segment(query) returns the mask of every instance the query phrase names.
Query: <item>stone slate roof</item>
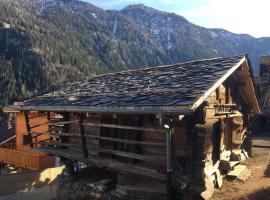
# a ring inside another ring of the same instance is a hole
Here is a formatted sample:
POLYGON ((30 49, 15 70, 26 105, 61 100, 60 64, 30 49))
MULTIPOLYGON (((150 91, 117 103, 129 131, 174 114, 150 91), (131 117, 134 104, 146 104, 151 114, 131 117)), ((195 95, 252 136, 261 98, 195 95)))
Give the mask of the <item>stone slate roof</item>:
POLYGON ((144 108, 148 111, 166 111, 169 107, 171 110, 190 107, 207 91, 233 67, 246 57, 242 55, 226 58, 218 58, 201 60, 164 66, 154 67, 136 70, 132 70, 102 75, 91 78, 85 82, 72 84, 66 88, 41 96, 25 101, 15 108, 22 110, 68 110, 72 108, 74 111, 78 110, 98 112, 117 112, 121 107, 122 111, 134 111, 144 108))

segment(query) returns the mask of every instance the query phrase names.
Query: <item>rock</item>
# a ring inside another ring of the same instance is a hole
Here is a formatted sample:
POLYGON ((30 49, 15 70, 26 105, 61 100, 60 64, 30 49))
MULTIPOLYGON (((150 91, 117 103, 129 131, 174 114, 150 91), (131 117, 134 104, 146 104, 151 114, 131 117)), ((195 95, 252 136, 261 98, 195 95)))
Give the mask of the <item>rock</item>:
POLYGON ((101 180, 97 182, 89 184, 87 185, 89 186, 94 190, 101 192, 104 192, 114 187, 116 183, 116 180, 114 179, 104 179, 102 180, 101 180))
POLYGON ((233 178, 238 178, 243 171, 247 169, 247 166, 245 165, 240 164, 236 166, 235 166, 233 170, 228 173, 227 176, 233 178))
POLYGON ((219 168, 221 172, 226 171, 228 171, 232 169, 232 168, 240 163, 240 161, 233 161, 221 160, 220 163, 219 168))
POLYGON ((214 185, 210 177, 206 175, 205 178, 205 191, 203 191, 200 195, 203 199, 207 200, 211 198, 213 194, 214 190, 214 185))
POLYGON ((251 175, 251 170, 247 168, 245 170, 244 169, 242 173, 240 173, 240 175, 236 178, 243 182, 245 182, 251 175))
POLYGON ((241 151, 238 155, 238 151, 237 153, 232 153, 230 159, 232 161, 241 161, 241 151))
POLYGON ((1 22, 0 20, 0 28, 9 29, 11 28, 11 25, 5 22, 1 22))
POLYGON ((242 153, 246 158, 247 160, 249 157, 248 152, 247 151, 243 149, 242 153))
POLYGON ((220 188, 221 188, 223 181, 223 177, 221 175, 219 170, 217 170, 216 173, 216 179, 217 187, 220 188))

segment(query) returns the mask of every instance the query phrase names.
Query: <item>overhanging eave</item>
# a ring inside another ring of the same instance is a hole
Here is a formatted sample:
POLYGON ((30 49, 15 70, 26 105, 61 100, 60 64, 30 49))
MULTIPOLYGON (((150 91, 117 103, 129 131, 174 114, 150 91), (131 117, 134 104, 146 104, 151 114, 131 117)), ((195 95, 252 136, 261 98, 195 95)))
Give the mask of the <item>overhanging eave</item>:
POLYGON ((84 106, 32 106, 16 105, 15 105, 7 107, 11 110, 18 111, 38 111, 65 112, 76 112, 103 113, 126 113, 141 114, 159 114, 157 113, 166 114, 181 114, 188 115, 194 113, 194 110, 190 109, 190 106, 151 106, 129 107, 106 107, 84 106))

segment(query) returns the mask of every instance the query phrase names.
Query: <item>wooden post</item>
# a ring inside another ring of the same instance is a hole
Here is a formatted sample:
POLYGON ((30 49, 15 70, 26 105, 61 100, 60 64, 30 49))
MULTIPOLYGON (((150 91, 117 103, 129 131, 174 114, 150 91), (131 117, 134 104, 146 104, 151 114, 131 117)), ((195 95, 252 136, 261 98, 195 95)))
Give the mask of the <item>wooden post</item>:
MULTIPOLYGON (((142 139, 142 133, 139 131, 137 131, 136 134, 136 141, 141 141, 142 139)), ((143 125, 143 117, 144 116, 140 115, 138 121, 138 125, 137 123, 138 127, 142 127, 143 125)), ((135 148, 134 146, 135 153, 141 153, 141 150, 140 145, 135 145, 135 148)))
POLYGON ((166 198, 167 200, 171 200, 173 199, 173 195, 172 178, 173 173, 172 164, 172 131, 170 126, 166 124, 164 124, 163 115, 161 114, 159 114, 159 120, 160 126, 164 128, 166 131, 166 169, 167 185, 166 198))
MULTIPOLYGON (((113 131, 113 136, 114 138, 118 138, 118 132, 117 134, 118 130, 116 127, 113 131)), ((114 118, 113 116, 113 123, 117 125, 118 124, 118 120, 116 115, 114 118)), ((117 150, 117 142, 113 142, 113 150, 117 150)), ((112 158, 115 158, 115 156, 112 156, 112 158)))
MULTIPOLYGON (((48 124, 50 123, 51 117, 50 112, 47 112, 47 116, 48 124)), ((51 127, 52 126, 48 125, 48 132, 51 132, 51 127)), ((54 139, 52 137, 51 136, 49 139, 50 141, 54 139)), ((36 138, 36 143, 37 141, 37 136, 36 138)))
POLYGON ((166 130, 166 164, 167 172, 166 170, 167 178, 167 200, 171 200, 172 198, 172 175, 173 171, 172 166, 172 132, 171 128, 167 125, 164 125, 164 126, 166 130))
POLYGON ((29 122, 29 113, 25 111, 24 113, 25 117, 26 126, 28 137, 27 139, 29 144, 30 144, 31 148, 33 148, 32 140, 31 129, 29 122))
POLYGON ((83 158, 88 158, 88 151, 86 147, 86 143, 85 130, 83 123, 83 121, 85 116, 82 112, 80 115, 79 126, 80 124, 80 131, 82 144, 83 158))
MULTIPOLYGON (((66 136, 60 136, 60 141, 63 143, 67 143, 68 142, 68 138, 70 137, 66 136)), ((69 114, 70 113, 64 113, 62 114, 63 116, 63 120, 65 121, 69 121, 69 117, 70 119, 69 114)), ((64 124, 63 128, 63 132, 65 133, 68 133, 69 131, 69 124, 64 124)))
MULTIPOLYGON (((48 124, 50 123, 51 117, 50 112, 47 112, 47 116, 48 124)), ((49 124, 48 126, 48 132, 50 132, 50 128, 51 128, 49 124)))

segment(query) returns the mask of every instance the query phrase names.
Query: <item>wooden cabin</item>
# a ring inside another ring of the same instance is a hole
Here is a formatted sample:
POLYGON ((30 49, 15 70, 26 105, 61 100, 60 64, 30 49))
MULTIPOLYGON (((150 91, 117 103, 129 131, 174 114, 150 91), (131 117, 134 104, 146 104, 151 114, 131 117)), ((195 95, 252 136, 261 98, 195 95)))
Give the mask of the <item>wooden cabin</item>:
POLYGON ((238 161, 247 156, 244 148, 248 150, 249 146, 247 141, 250 125, 249 119, 253 115, 260 112, 253 84, 253 73, 247 56, 241 55, 232 57, 208 59, 170 65, 126 71, 96 76, 82 83, 76 83, 57 91, 22 102, 8 108, 18 111, 26 124, 25 134, 31 147, 50 154, 59 156, 69 161, 79 161, 115 172, 117 181, 117 188, 128 191, 130 195, 139 191, 145 194, 150 191, 163 193, 167 195, 167 199, 173 199, 179 192, 188 191, 205 199, 211 198, 214 186, 221 186, 222 174, 230 170, 234 161, 238 161), (31 116, 31 112, 36 112, 38 116, 48 116, 38 122, 31 116), (51 139, 42 142, 34 140, 34 137, 44 135, 51 139), (43 127, 37 131, 36 127, 43 127))
MULTIPOLYGON (((29 145, 28 140, 28 136, 26 128, 25 114, 22 112, 11 110, 5 107, 4 112, 9 114, 15 116, 15 128, 10 131, 9 132, 10 137, 6 137, 5 140, 0 141, 0 163, 11 165, 16 171, 31 170, 39 170, 44 169, 55 166, 55 157, 42 152, 33 152, 29 145), (12 133, 14 130, 14 134, 12 133)), ((29 112, 28 115, 33 122, 38 122, 47 121, 47 116, 41 115, 43 116, 37 116, 37 112, 29 112)), ((32 138, 35 141, 45 141, 50 138, 46 135, 38 135, 32 138)), ((46 127, 37 127, 33 130, 40 131, 47 131, 46 127)))
POLYGON ((270 84, 270 55, 264 55, 266 56, 261 56, 260 61, 260 73, 262 89, 265 91, 268 88, 270 84))
POLYGON ((266 56, 262 56, 260 59, 260 88, 261 98, 260 100, 262 109, 267 111, 270 106, 270 55, 266 56))

